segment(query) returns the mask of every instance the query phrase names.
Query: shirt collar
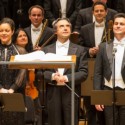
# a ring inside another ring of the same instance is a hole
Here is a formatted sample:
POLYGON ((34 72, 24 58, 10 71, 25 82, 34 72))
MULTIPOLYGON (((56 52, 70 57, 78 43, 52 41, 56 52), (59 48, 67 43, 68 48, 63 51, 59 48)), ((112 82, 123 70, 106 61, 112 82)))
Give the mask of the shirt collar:
POLYGON ((69 43, 70 43, 68 39, 65 43, 61 43, 61 42, 57 40, 57 42, 56 43, 58 48, 63 47, 68 48, 69 47, 69 43))
POLYGON ((105 25, 105 21, 101 22, 102 23, 98 23, 96 20, 95 22, 95 26, 98 27, 104 27, 105 25))
POLYGON ((31 29, 34 31, 40 31, 42 28, 43 24, 42 22, 39 26, 39 27, 36 28, 32 23, 31 25, 31 29))
POLYGON ((125 45, 125 37, 123 38, 119 41, 115 38, 114 39, 114 45, 125 45))

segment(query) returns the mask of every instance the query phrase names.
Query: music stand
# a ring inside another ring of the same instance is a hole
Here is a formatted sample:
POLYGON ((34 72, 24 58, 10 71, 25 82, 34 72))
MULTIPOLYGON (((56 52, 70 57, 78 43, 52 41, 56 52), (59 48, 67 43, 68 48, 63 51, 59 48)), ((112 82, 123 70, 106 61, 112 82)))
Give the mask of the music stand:
MULTIPOLYGON (((112 90, 93 90, 91 96, 91 104, 95 105, 96 104, 112 106, 113 102, 112 103, 113 99, 112 101, 113 97, 112 90)), ((115 95, 116 93, 116 104, 114 105, 120 106, 121 105, 125 105, 125 99, 124 101, 125 96, 125 92, 123 91, 119 91, 117 89, 115 95)))
POLYGON ((4 111, 8 111, 12 112, 10 111, 19 112, 25 112, 26 110, 25 109, 25 105, 23 97, 23 95, 19 93, 14 93, 12 94, 8 93, 10 94, 6 93, 1 93, 0 96, 0 101, 1 105, 0 106, 1 106, 1 110, 4 111))

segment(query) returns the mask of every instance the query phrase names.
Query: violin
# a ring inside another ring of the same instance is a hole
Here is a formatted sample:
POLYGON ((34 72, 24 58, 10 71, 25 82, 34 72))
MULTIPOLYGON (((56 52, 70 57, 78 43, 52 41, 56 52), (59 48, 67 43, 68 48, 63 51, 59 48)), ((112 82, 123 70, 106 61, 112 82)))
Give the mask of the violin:
POLYGON ((38 91, 36 87, 34 86, 35 76, 34 69, 30 69, 28 70, 29 74, 29 80, 26 86, 25 93, 25 94, 29 96, 33 99, 36 99, 38 96, 38 91))

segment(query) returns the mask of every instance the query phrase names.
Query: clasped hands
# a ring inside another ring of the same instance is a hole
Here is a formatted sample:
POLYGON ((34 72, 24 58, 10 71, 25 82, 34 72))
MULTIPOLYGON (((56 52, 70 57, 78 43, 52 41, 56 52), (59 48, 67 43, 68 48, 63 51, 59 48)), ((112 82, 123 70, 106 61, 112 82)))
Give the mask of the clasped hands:
POLYGON ((68 80, 67 76, 63 75, 62 76, 59 72, 55 72, 57 73, 54 73, 53 77, 53 81, 54 79, 57 83, 57 85, 65 85, 65 82, 68 82, 68 80))
POLYGON ((14 93, 14 90, 12 89, 7 89, 1 88, 0 91, 0 93, 14 93))
POLYGON ((89 54, 92 56, 96 55, 98 53, 99 49, 99 47, 94 47, 89 49, 89 54))

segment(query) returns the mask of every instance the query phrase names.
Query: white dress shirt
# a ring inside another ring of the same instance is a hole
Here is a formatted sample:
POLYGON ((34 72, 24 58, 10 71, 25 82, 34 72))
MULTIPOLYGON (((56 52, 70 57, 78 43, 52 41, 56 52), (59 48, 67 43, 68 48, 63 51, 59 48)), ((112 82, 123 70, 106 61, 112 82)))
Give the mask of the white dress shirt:
POLYGON ((42 27, 43 25, 42 22, 38 28, 35 28, 31 23, 31 36, 33 47, 35 47, 37 41, 41 33, 42 27))
MULTIPOLYGON (((70 41, 68 40, 64 43, 59 42, 61 41, 56 41, 56 54, 59 55, 67 55, 68 54, 69 46, 70 41)), ((63 75, 64 73, 64 68, 58 68, 58 70, 59 74, 63 75)), ((52 80, 54 80, 54 77, 55 73, 53 73, 52 76, 52 80)), ((68 78, 65 74, 66 81, 68 82, 68 78)))
POLYGON ((99 23, 95 21, 95 46, 98 47, 101 42, 104 30, 105 26, 105 22, 104 21, 101 23, 99 23))
MULTIPOLYGON (((68 54, 69 44, 69 40, 67 41, 66 42, 62 44, 61 42, 57 41, 56 44, 56 54, 61 55, 67 55, 68 54)), ((64 72, 64 68, 58 68, 58 71, 62 76, 64 72)))
MULTIPOLYGON (((125 88, 125 84, 122 77, 121 72, 121 70, 123 58, 125 47, 125 38, 120 41, 118 41, 115 37, 113 44, 114 42, 114 48, 116 49, 115 58, 115 87, 118 87, 124 89, 125 88)), ((109 82, 105 79, 105 85, 111 88, 113 88, 112 79, 112 75, 111 78, 109 82)))

